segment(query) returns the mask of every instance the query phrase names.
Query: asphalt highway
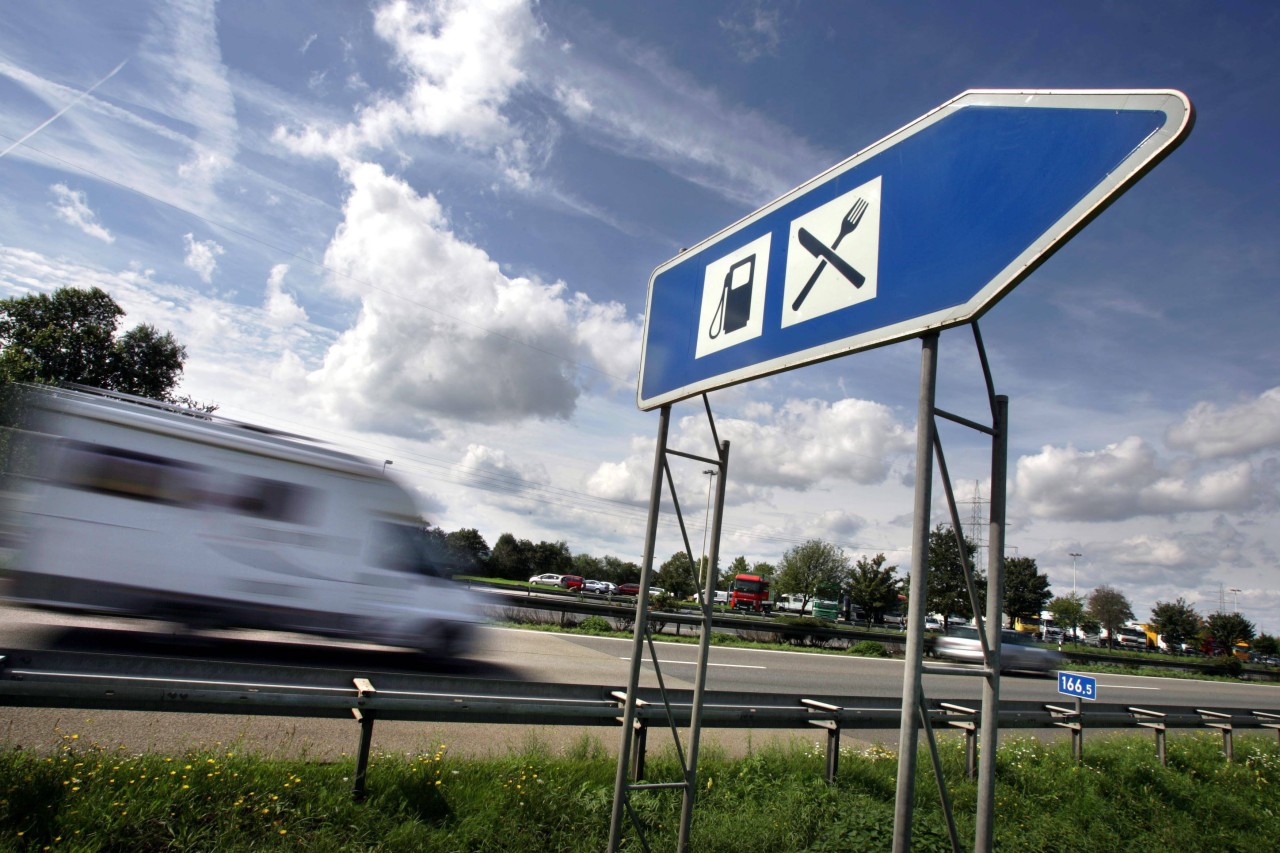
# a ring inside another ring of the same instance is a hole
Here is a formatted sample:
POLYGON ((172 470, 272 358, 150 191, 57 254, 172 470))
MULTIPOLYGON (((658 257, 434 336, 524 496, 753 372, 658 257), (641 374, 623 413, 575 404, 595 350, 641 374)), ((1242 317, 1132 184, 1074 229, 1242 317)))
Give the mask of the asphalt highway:
MULTIPOLYGON (((258 662, 338 668, 368 672, 376 687, 377 673, 391 671, 437 672, 453 676, 626 687, 633 645, 630 640, 556 634, 491 627, 483 629, 479 648, 465 657, 447 661, 429 660, 402 650, 291 635, 232 631, 185 634, 160 623, 75 617, 0 606, 0 649, 35 648, 258 662)), ((0 744, 54 750, 71 739, 129 751, 157 750, 178 753, 191 749, 251 749, 267 753, 332 759, 353 753, 359 736, 355 724, 332 720, 9 708, 0 706, 0 744)), ((716 646, 711 649, 707 686, 714 690, 877 697, 897 702, 902 694, 903 661, 784 651, 756 651, 716 646)), ((380 722, 375 727, 374 748, 386 752, 432 751, 443 742, 456 754, 494 753, 535 744, 563 750, 589 736, 610 751, 617 747, 621 731, 613 727, 582 731, 567 727, 440 724, 380 722)), ((1280 686, 1123 676, 1098 675, 1100 701, 1132 704, 1280 710, 1280 686)), ((668 688, 692 689, 697 646, 658 642, 659 666, 668 688)), ((735 755, 774 738, 817 741, 816 732, 707 730, 704 741, 735 755)), ((1058 694, 1056 677, 1009 675, 1002 678, 1002 698, 1067 704, 1070 700, 1058 694)), ((929 698, 979 703, 983 684, 977 677, 926 675, 925 692, 929 698)), ((897 730, 845 736, 848 743, 896 743, 897 730)), ((653 665, 645 659, 641 685, 657 686, 653 665)), ((661 748, 664 736, 656 730, 651 736, 652 748, 661 748)))

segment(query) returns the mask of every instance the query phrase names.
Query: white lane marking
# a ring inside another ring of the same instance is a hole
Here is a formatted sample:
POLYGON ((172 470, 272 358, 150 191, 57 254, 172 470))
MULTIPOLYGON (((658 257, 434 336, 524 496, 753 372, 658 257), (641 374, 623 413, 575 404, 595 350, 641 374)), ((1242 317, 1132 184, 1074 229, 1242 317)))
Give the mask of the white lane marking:
POLYGON ((1126 685, 1098 684, 1098 688, 1100 689, 1104 687, 1108 689, 1125 689, 1146 690, 1159 691, 1165 689, 1160 687, 1136 686, 1126 685))
MULTIPOLYGON (((755 669, 765 669, 768 667, 757 665, 744 665, 720 663, 708 662, 707 666, 717 667, 755 669)), ((696 665, 697 661, 663 660, 658 661, 662 664, 679 664, 696 665)), ((619 656, 619 660, 631 660, 631 656, 619 656)), ((651 663, 649 659, 645 658, 642 662, 651 663)))

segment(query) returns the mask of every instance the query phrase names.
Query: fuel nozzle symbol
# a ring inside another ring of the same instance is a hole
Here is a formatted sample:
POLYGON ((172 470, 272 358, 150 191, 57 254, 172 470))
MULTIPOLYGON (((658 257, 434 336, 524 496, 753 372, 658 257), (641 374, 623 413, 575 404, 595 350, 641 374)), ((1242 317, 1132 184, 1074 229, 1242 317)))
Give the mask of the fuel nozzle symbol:
POLYGON ((732 264, 725 276, 719 303, 708 329, 708 336, 713 339, 724 333, 731 333, 745 327, 750 319, 750 314, 755 274, 756 256, 752 254, 732 264))

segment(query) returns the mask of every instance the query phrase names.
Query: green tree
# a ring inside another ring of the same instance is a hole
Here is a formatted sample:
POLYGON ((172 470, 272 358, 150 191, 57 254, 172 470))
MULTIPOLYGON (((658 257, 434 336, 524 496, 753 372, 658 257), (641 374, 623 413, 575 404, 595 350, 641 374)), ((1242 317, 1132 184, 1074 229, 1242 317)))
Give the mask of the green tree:
POLYGON ((1206 621, 1205 631, 1212 639, 1215 646, 1220 647, 1227 653, 1231 652, 1236 643, 1251 641, 1255 635, 1256 629, 1252 622, 1238 613, 1223 613, 1219 612, 1210 615, 1206 621))
POLYGON ((1252 648, 1260 654, 1267 656, 1275 656, 1278 652, 1278 645, 1276 637, 1262 632, 1255 637, 1252 643, 1252 648))
POLYGON ((1130 603, 1123 593, 1108 585, 1101 585, 1088 596, 1087 615, 1098 622, 1108 633, 1108 648, 1114 648, 1115 632, 1134 616, 1130 603))
POLYGON ((802 612, 812 598, 821 593, 832 594, 841 587, 842 581, 849 571, 849 560, 840 547, 817 539, 812 539, 788 550, 782 557, 774 583, 777 593, 800 595, 802 612))
POLYGON ((750 565, 745 556, 741 555, 734 559, 724 572, 721 573, 718 579, 717 589, 728 590, 731 588, 733 579, 737 574, 751 574, 753 573, 750 565))
POLYGON ((34 294, 0 300, 0 383, 21 382, 53 384, 77 383, 171 402, 187 353, 171 334, 142 323, 116 338, 117 327, 125 312, 110 296, 99 288, 84 289, 62 287, 51 294, 34 294))
POLYGON ((619 585, 627 583, 638 583, 640 576, 640 566, 633 562, 626 561, 614 556, 607 556, 603 558, 603 566, 599 579, 608 581, 619 585))
POLYGON ((1150 626, 1161 636, 1171 651, 1177 649, 1186 641, 1197 636, 1202 629, 1203 621, 1193 607, 1186 602, 1184 598, 1180 597, 1172 602, 1157 601, 1151 612, 1150 626))
POLYGON ((774 579, 777 573, 775 565, 765 561, 758 561, 752 565, 750 573, 766 579, 774 579))
POLYGON ((532 566, 531 574, 553 573, 558 574, 572 574, 573 566, 572 555, 566 542, 562 540, 555 542, 541 541, 532 547, 530 555, 532 566))
POLYGON ((472 572, 485 570, 490 556, 490 548, 479 531, 473 528, 464 528, 445 535, 445 543, 455 564, 463 571, 472 572))
POLYGON ((941 614, 945 620, 955 615, 965 620, 973 618, 974 614, 964 575, 964 564, 968 563, 982 608, 985 595, 985 576, 974 567, 974 555, 978 546, 965 536, 965 561, 961 560, 959 545, 950 525, 939 524, 929 535, 929 562, 930 569, 926 603, 928 612, 941 614))
POLYGON ((855 561, 846 578, 845 591, 851 606, 866 613, 868 621, 881 622, 884 615, 897 607, 901 590, 901 582, 896 576, 897 566, 884 566, 887 557, 881 553, 871 558, 862 556, 855 561))
POLYGON ((533 545, 528 539, 518 539, 511 533, 505 532, 499 536, 492 549, 488 563, 490 572, 496 577, 514 580, 524 580, 537 573, 532 568, 532 559, 533 545))
POLYGON ((1071 636, 1078 639, 1078 631, 1084 623, 1086 616, 1086 607, 1083 597, 1074 592, 1052 599, 1047 607, 1056 625, 1065 629, 1071 629, 1071 636))
POLYGON ((668 560, 664 562, 655 574, 653 584, 663 589, 676 598, 683 599, 693 595, 697 589, 693 566, 686 551, 676 551, 668 560))
POLYGON ((581 576, 586 579, 592 579, 603 580, 603 573, 604 563, 601 559, 586 553, 573 554, 573 573, 581 576))
POLYGON ((1034 558, 1026 557, 1013 557, 1005 560, 1005 589, 1004 612, 1012 618, 1030 618, 1039 619, 1046 606, 1053 597, 1050 591, 1050 583, 1047 576, 1038 572, 1038 567, 1034 558))

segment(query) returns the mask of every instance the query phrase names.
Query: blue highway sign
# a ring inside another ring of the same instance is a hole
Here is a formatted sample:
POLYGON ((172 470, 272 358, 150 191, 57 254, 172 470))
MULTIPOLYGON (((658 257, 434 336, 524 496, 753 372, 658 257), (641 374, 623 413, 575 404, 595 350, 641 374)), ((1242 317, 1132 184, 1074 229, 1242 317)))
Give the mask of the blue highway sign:
POLYGON ((968 91, 656 269, 650 277, 637 402, 647 410, 717 388, 972 321, 982 314, 1189 135, 1194 111, 1185 94, 1171 90, 1132 91, 968 91))
POLYGON ((1095 700, 1098 698, 1096 678, 1065 672, 1058 672, 1058 693, 1089 700, 1095 700))

